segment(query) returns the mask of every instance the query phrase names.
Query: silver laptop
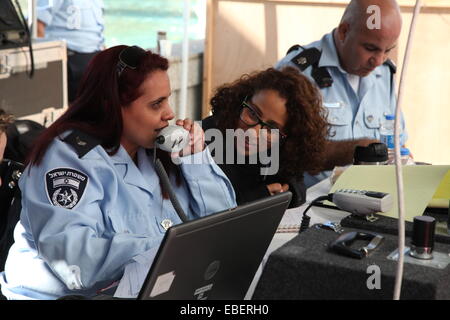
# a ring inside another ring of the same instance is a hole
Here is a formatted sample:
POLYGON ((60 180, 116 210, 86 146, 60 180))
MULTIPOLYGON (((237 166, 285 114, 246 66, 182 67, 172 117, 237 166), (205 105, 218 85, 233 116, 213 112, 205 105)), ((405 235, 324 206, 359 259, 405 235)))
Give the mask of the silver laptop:
POLYGON ((291 192, 285 192, 225 211, 172 227, 167 231, 137 299, 156 299, 199 300, 212 299, 216 300, 243 299, 266 252, 292 196, 291 192))

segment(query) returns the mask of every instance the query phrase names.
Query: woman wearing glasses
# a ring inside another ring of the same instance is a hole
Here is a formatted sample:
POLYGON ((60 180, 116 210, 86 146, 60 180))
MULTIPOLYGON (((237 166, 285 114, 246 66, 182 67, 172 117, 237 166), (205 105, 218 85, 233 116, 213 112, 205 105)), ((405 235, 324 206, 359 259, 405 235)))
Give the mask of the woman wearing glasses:
MULTIPOLYGON (((170 226, 181 222, 166 194, 161 188, 158 176, 154 169, 153 158, 155 137, 175 116, 168 102, 171 93, 167 59, 137 47, 117 46, 103 51, 93 58, 85 74, 77 97, 69 109, 38 138, 19 183, 22 194, 22 206, 21 219, 15 230, 15 243, 10 249, 4 272, 0 274, 1 291, 8 299, 54 299, 62 296, 76 294, 90 297, 121 278, 125 265, 141 254, 149 250, 155 253, 166 231, 170 226)), ((190 132, 190 144, 183 149, 176 166, 171 160, 171 155, 158 150, 157 157, 161 159, 180 204, 190 220, 236 206, 233 189, 228 179, 212 159, 208 149, 204 147, 203 130, 187 118, 176 122, 190 132)))
POLYGON ((320 93, 308 79, 293 69, 287 68, 281 71, 270 69, 244 76, 235 82, 221 86, 211 100, 212 116, 202 120, 202 126, 208 136, 208 129, 218 129, 223 133, 224 139, 223 154, 235 153, 233 156, 223 156, 224 161, 215 160, 232 182, 238 204, 240 204, 289 190, 294 194, 290 207, 300 206, 305 200, 306 191, 303 182, 303 172, 320 170, 328 128, 321 102, 320 93), (263 169, 278 161, 277 171, 263 169), (269 152, 270 164, 266 160, 262 154, 269 152), (231 128, 238 133, 233 136, 228 133, 231 128), (244 132, 244 139, 239 139, 239 132, 244 132), (244 157, 245 163, 239 161, 239 155, 244 157))

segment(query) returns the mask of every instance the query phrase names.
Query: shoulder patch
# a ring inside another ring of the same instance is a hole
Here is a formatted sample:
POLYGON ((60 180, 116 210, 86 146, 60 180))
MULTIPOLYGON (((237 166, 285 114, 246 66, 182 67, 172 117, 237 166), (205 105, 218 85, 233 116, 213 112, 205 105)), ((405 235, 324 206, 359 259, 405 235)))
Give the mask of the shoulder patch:
POLYGON ((81 200, 88 182, 88 176, 82 172, 71 168, 56 168, 46 173, 45 178, 47 196, 52 205, 69 209, 74 208, 81 200))

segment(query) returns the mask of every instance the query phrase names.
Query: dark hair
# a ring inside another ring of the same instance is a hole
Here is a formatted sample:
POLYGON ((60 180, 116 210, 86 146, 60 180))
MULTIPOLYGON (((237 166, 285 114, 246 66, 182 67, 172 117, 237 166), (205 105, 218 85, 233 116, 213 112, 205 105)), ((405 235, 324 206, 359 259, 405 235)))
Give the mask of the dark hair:
POLYGON ((329 128, 322 103, 321 95, 316 86, 294 68, 288 67, 280 71, 272 68, 266 70, 243 75, 240 79, 230 84, 225 84, 218 88, 210 101, 213 115, 216 119, 219 130, 223 132, 227 129, 235 129, 240 114, 241 104, 245 97, 249 97, 262 90, 275 90, 283 98, 287 100, 286 105, 288 116, 288 120, 283 131, 288 136, 280 148, 280 168, 279 175, 286 179, 292 176, 297 177, 302 175, 306 171, 312 171, 320 169, 329 128))
POLYGON ((27 160, 27 164, 38 165, 42 159, 51 141, 60 134, 70 129, 78 129, 100 140, 103 147, 112 155, 118 151, 123 129, 121 108, 127 106, 142 94, 139 90, 140 86, 147 76, 155 70, 168 70, 168 60, 148 50, 141 58, 136 69, 125 68, 118 78, 117 67, 119 55, 127 46, 121 45, 110 48, 99 53, 93 58, 82 78, 76 99, 65 113, 52 124, 37 140, 35 146, 27 160))
MULTIPOLYGON (((67 111, 40 135, 27 159, 25 164, 39 165, 43 158, 48 147, 54 138, 66 131, 72 129, 77 129, 99 139, 103 147, 111 156, 119 150, 123 128, 121 108, 124 108, 143 94, 138 90, 148 75, 157 70, 168 71, 169 64, 167 59, 150 51, 146 51, 137 61, 137 68, 134 69, 127 67, 118 75, 119 54, 128 46, 121 45, 112 47, 97 54, 88 65, 80 84, 76 98, 67 111)), ((175 173, 177 184, 181 184, 181 175, 166 152, 157 150, 158 156, 161 160, 168 174, 175 173)), ((168 194, 163 190, 163 197, 168 199, 168 194)))

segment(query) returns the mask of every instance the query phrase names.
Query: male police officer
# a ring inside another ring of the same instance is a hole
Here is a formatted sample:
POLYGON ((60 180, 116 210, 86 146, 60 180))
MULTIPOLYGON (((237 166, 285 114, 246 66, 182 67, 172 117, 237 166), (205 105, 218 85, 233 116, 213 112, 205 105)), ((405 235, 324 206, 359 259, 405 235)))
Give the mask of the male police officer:
MULTIPOLYGON (((336 165, 345 165, 352 162, 354 148, 357 144, 365 146, 380 139, 379 127, 386 114, 395 114, 396 101, 393 74, 396 68, 387 57, 390 51, 396 47, 402 24, 400 10, 395 0, 351 0, 345 11, 338 27, 318 41, 304 47, 295 46, 275 67, 295 66, 314 81, 321 89, 324 105, 328 112, 328 121, 331 127, 324 169, 331 169, 336 165)), ((325 171, 315 176, 305 175, 305 182, 309 187, 328 176, 330 172, 325 171)), ((407 137, 403 129, 402 145, 407 137)))

